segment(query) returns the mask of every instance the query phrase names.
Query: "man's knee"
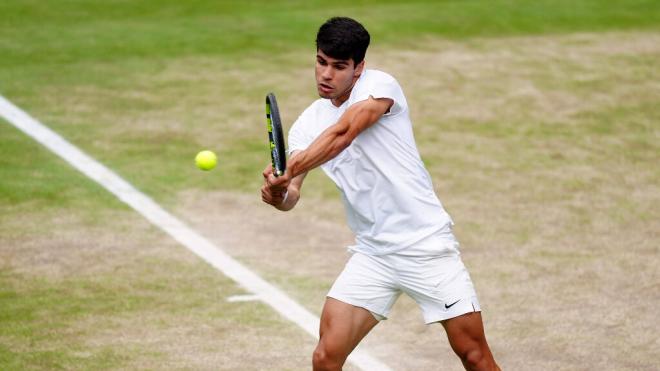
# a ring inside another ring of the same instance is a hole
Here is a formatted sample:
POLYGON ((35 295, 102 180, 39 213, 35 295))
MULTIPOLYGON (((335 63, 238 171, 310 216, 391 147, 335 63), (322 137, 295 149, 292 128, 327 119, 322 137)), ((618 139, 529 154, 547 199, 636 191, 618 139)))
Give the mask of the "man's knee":
POLYGON ((476 347, 471 347, 463 351, 459 356, 463 362, 467 367, 470 370, 474 369, 478 369, 482 364, 484 360, 484 354, 478 346, 474 346, 476 347))
POLYGON ((314 371, 341 370, 343 363, 343 358, 339 355, 330 351, 329 351, 319 344, 315 350, 313 354, 313 367, 314 371))
POLYGON ((488 348, 485 348, 478 343, 474 343, 461 349, 455 349, 456 354, 459 356, 466 370, 491 370, 495 371, 500 370, 498 366, 495 362, 488 348))

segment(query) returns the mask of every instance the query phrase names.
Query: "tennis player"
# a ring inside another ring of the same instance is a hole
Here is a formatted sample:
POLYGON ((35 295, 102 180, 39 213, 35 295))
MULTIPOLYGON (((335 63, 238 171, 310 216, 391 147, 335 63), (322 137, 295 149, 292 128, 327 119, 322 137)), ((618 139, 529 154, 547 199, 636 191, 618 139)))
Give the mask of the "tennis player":
POLYGON ((300 198, 303 181, 308 171, 320 166, 339 188, 346 211, 348 223, 355 235, 355 245, 350 247, 351 257, 327 295, 320 321, 320 339, 313 355, 313 370, 340 370, 349 354, 378 322, 387 318, 394 303, 403 291, 418 303, 426 324, 440 322, 446 331, 451 346, 467 370, 499 370, 485 338, 479 302, 469 274, 460 258, 459 245, 452 232, 452 220, 435 194, 431 179, 422 162, 414 139, 407 101, 400 86, 392 76, 377 70, 366 69, 364 59, 371 36, 361 24, 351 18, 335 17, 323 24, 317 33, 316 80, 319 97, 299 117, 289 132, 290 159, 285 175, 274 177, 270 164, 263 172, 262 200, 282 211, 292 210, 300 198))

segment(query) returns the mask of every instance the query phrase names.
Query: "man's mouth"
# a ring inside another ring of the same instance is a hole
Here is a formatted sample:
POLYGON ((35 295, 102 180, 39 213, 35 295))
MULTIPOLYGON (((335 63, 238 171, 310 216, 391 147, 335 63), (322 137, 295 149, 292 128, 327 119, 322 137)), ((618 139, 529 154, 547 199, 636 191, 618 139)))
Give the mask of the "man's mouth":
POLYGON ((318 86, 320 91, 327 94, 328 93, 332 92, 334 89, 333 87, 327 84, 323 83, 319 83, 318 86))

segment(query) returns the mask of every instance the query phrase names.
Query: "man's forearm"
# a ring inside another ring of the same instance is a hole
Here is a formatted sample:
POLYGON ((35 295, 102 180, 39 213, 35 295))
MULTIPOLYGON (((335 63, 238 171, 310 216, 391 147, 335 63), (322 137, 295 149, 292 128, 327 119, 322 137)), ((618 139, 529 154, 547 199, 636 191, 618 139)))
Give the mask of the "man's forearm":
POLYGON ((392 105, 394 101, 385 98, 376 100, 370 97, 368 100, 357 103, 348 108, 346 112, 342 115, 338 122, 328 128, 317 137, 306 150, 301 151, 296 157, 292 158, 288 166, 288 170, 292 177, 305 173, 315 168, 332 159, 349 146, 358 135, 376 122, 392 105))
POLYGON ((346 134, 338 130, 328 130, 318 137, 308 149, 302 151, 289 162, 288 167, 292 178, 304 172, 305 173, 319 166, 335 157, 351 143, 351 138, 348 138, 346 134))

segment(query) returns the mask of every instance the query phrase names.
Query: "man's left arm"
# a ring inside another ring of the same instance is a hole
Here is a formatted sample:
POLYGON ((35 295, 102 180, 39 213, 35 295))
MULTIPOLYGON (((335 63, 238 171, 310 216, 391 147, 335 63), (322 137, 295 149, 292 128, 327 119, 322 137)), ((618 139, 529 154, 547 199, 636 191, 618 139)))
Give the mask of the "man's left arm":
POLYGON ((339 153, 349 146, 356 137, 362 132, 374 124, 385 114, 389 111, 395 101, 389 98, 374 98, 370 96, 368 99, 351 105, 335 124, 326 129, 310 144, 308 148, 302 151, 287 164, 286 174, 290 180, 298 175, 309 171, 336 157, 339 153))

